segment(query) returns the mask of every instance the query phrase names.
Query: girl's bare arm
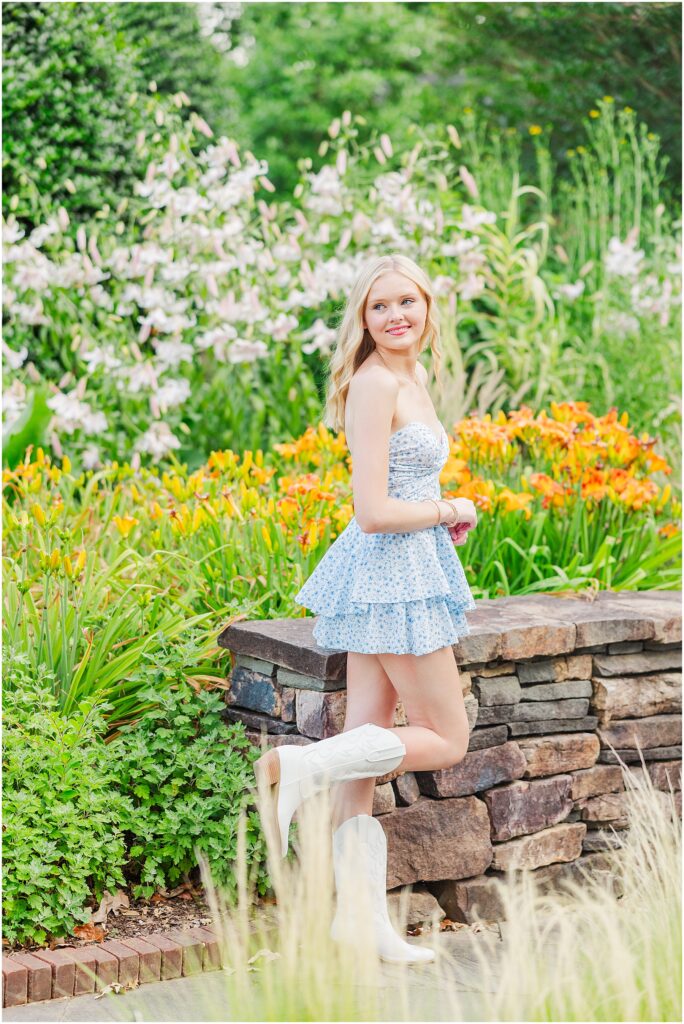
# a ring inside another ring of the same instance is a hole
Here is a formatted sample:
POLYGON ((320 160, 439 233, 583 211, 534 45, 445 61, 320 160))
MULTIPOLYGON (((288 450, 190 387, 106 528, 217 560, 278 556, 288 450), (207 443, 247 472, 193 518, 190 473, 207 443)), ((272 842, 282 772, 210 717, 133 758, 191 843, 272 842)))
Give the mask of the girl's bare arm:
MULTIPOLYGON (((399 386, 398 382, 381 367, 372 367, 353 381, 355 451, 352 462, 352 482, 355 516, 360 529, 367 533, 393 533, 420 530, 437 524, 437 508, 432 500, 408 501, 388 496, 389 462, 389 443, 391 427, 399 386)), ((455 513, 444 499, 438 502, 441 511, 440 522, 453 520, 455 513)))

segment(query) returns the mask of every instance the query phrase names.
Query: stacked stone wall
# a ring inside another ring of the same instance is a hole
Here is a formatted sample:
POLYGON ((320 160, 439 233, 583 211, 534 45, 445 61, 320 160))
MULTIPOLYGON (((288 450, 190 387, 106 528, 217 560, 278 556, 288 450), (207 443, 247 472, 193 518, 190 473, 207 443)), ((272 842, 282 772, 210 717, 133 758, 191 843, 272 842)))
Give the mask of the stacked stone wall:
MULTIPOLYGON (((657 792, 675 791, 675 805, 681 818, 681 591, 603 592, 593 597, 540 595, 480 601, 468 617, 471 633, 454 646, 470 731, 469 751, 458 765, 442 770, 392 773, 376 781, 373 810, 388 836, 388 889, 410 884, 424 917, 435 898, 451 920, 470 922, 477 916, 498 920, 503 914, 500 885, 507 871, 533 870, 543 890, 594 871, 610 871, 611 859, 619 854, 620 832, 629 826, 621 761, 637 775, 647 771, 657 792)), ((264 733, 268 744, 315 742, 343 730, 346 705, 346 654, 319 649, 311 635, 314 619, 237 622, 226 629, 218 642, 235 653, 225 716, 243 722, 250 740, 260 746, 264 733)), ((397 703, 395 725, 408 724, 401 702, 397 703)))

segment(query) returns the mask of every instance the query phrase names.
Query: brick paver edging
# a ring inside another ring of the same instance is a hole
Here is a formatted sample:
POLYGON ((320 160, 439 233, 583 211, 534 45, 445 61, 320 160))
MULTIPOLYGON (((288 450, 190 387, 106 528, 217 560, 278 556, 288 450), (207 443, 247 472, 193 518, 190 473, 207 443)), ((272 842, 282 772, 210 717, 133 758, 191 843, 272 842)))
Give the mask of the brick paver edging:
POLYGON ((7 1007, 66 997, 100 992, 114 983, 131 988, 141 984, 193 975, 221 968, 220 938, 218 933, 206 927, 197 927, 187 930, 175 929, 139 938, 109 939, 97 944, 2 954, 3 1007, 7 1007))

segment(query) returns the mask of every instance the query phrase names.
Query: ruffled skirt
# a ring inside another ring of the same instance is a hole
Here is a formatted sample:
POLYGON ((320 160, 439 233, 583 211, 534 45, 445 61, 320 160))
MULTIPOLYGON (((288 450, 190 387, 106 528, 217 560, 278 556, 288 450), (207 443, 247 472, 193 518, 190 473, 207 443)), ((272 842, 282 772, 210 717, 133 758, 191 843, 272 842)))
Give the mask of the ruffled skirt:
POLYGON ((363 533, 354 518, 330 547, 295 597, 296 601, 314 612, 318 617, 313 629, 313 635, 318 645, 326 649, 370 653, 424 654, 455 643, 470 632, 465 612, 476 607, 459 558, 446 527, 441 525, 422 530, 398 533, 363 533))

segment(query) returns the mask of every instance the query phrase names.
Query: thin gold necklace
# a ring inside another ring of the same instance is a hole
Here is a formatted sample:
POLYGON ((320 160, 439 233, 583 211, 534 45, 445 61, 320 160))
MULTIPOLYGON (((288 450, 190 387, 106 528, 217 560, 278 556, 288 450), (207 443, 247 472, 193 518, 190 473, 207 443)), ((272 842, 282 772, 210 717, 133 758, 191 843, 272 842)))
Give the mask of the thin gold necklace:
POLYGON ((420 383, 414 374, 413 381, 407 378, 402 375, 398 374, 389 366, 380 353, 376 347, 376 352, 383 362, 391 372, 401 379, 405 380, 406 382, 411 383, 418 385, 420 383))

